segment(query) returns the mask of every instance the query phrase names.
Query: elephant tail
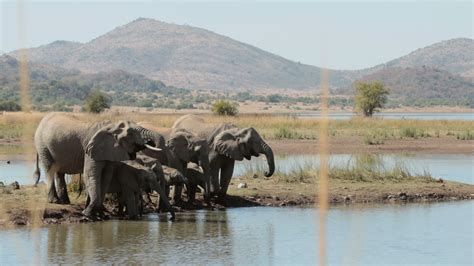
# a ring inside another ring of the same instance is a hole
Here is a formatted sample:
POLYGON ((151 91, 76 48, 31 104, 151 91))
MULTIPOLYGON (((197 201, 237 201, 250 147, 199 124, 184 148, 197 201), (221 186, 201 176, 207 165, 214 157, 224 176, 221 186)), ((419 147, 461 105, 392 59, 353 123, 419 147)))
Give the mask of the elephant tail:
POLYGON ((78 184, 79 182, 78 194, 76 198, 77 199, 81 196, 82 192, 84 189, 83 183, 82 180, 82 172, 81 174, 80 172, 79 177, 78 184))
POLYGON ((35 180, 35 182, 34 186, 36 187, 39 182, 41 174, 39 167, 39 155, 37 152, 36 157, 36 168, 34 172, 34 176, 33 176, 35 180))

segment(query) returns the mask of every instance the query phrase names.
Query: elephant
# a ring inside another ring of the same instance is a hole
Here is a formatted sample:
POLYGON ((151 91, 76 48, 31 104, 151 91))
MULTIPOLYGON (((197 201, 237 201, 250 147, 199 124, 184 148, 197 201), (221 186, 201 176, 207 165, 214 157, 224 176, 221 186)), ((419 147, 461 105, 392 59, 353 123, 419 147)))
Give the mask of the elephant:
POLYGON ((161 165, 155 164, 151 167, 146 167, 135 161, 125 161, 121 162, 110 162, 112 171, 113 176, 109 187, 106 193, 117 193, 119 196, 119 212, 121 214, 125 205, 127 214, 130 219, 135 219, 138 217, 141 202, 142 191, 156 191, 171 214, 171 220, 174 220, 175 214, 169 202, 167 197, 161 187, 159 182, 166 182, 162 177, 161 181, 159 175, 163 173, 161 165))
MULTIPOLYGON (((158 159, 162 164, 176 169, 186 177, 187 162, 195 162, 201 167, 208 178, 207 187, 210 188, 210 168, 208 158, 208 149, 206 139, 198 137, 192 133, 184 129, 176 129, 171 132, 165 145, 164 136, 157 132, 153 131, 153 127, 145 124, 150 131, 153 132, 154 136, 150 136, 150 139, 154 140, 155 143, 159 143, 163 144, 156 147, 163 149, 163 152, 156 152, 148 150, 141 151, 141 154, 158 159)), ((173 198, 173 202, 177 203, 181 202, 181 196, 182 186, 175 186, 175 192, 173 198)), ((207 193, 205 196, 211 194, 207 193)), ((206 191, 210 191, 208 188, 206 191)))
MULTIPOLYGON (((58 113, 52 113, 47 115, 41 120, 35 133, 34 140, 37 153, 37 162, 40 161, 46 173, 49 185, 48 202, 69 204, 65 179, 65 174, 83 174, 87 192, 91 198, 91 202, 82 213, 86 216, 95 218, 102 213, 102 204, 105 193, 111 180, 113 171, 105 171, 113 165, 107 163, 135 159, 137 152, 146 149, 160 153, 161 149, 155 147, 156 143, 147 136, 148 130, 144 129, 129 121, 112 122, 108 121, 89 123, 81 121, 75 116, 58 113)), ((37 184, 40 177, 38 165, 34 174, 37 184)))
POLYGON ((268 163, 268 170, 263 174, 267 177, 272 176, 275 169, 274 156, 271 148, 262 138, 254 128, 239 128, 234 125, 227 123, 220 124, 215 126, 207 125, 203 119, 194 115, 186 115, 181 117, 174 123, 173 128, 184 128, 198 136, 206 139, 209 150, 209 160, 211 171, 211 181, 210 192, 222 199, 226 196, 228 188, 233 172, 235 161, 242 161, 244 158, 250 160, 252 156, 258 156, 261 154, 265 155, 268 163))
POLYGON ((188 201, 192 202, 195 200, 195 196, 198 189, 198 185, 200 188, 205 189, 206 183, 205 185, 206 180, 205 178, 202 170, 197 164, 193 163, 188 163, 187 170, 187 181, 188 179, 187 191, 188 201))

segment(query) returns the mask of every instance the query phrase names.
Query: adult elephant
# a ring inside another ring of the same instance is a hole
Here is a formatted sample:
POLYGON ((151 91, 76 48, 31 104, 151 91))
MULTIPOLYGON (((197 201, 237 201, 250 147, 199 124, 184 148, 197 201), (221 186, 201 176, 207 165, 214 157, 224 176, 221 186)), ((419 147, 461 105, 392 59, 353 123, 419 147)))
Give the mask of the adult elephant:
POLYGON ((234 125, 226 123, 214 126, 206 124, 203 119, 194 115, 185 115, 180 118, 174 123, 173 128, 177 129, 184 128, 202 138, 206 138, 209 150, 209 160, 211 171, 211 184, 210 189, 211 193, 216 194, 222 199, 227 193, 228 188, 233 172, 235 161, 242 161, 244 158, 250 160, 252 156, 258 156, 261 154, 265 155, 268 163, 268 170, 263 174, 268 178, 274 173, 275 167, 273 152, 271 148, 262 138, 254 128, 238 128, 234 125))
MULTIPOLYGON (((209 152, 207 142, 204 138, 199 137, 190 131, 180 128, 181 129, 176 128, 171 130, 168 135, 168 140, 166 141, 166 145, 158 146, 164 150, 161 152, 157 152, 146 150, 142 152, 144 154, 150 157, 157 159, 164 165, 174 168, 186 176, 187 166, 188 162, 193 162, 199 165, 203 169, 204 177, 207 181, 206 184, 207 184, 204 195, 205 199, 210 199, 210 168, 208 156, 209 152)), ((154 132, 154 138, 156 143, 165 143, 164 136, 154 130, 153 126, 144 123, 143 125, 148 128, 152 132, 154 132)), ((182 185, 176 185, 175 188, 173 198, 174 203, 181 203, 182 185)))
MULTIPOLYGON (((101 214, 102 208, 102 202, 112 176, 106 168, 111 166, 106 162, 115 162, 135 159, 137 152, 147 148, 157 152, 161 150, 153 146, 157 145, 145 135, 148 131, 129 121, 122 121, 114 123, 109 121, 92 123, 88 123, 81 121, 75 116, 56 113, 52 113, 45 116, 39 124, 35 134, 35 144, 37 152, 37 158, 43 166, 49 182, 48 202, 68 204, 69 199, 64 178, 65 174, 77 174, 84 173, 84 180, 86 184, 86 189, 91 199, 91 204, 82 212, 87 216, 95 218, 97 214, 101 214), (57 183, 58 191, 55 184, 57 183)), ((35 173, 38 182, 40 176, 38 166, 35 173)))

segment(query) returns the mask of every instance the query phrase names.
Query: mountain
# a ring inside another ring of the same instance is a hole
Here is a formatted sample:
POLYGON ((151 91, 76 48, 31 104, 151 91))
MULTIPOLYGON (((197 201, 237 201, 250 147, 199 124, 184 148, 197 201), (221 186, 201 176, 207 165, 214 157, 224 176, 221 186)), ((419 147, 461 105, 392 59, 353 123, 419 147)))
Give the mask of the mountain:
MULTIPOLYGON (((33 62, 58 68, 62 71, 78 69, 85 80, 94 80, 94 86, 99 86, 97 79, 107 80, 107 86, 114 83, 113 78, 120 78, 122 86, 120 90, 133 92, 135 82, 126 82, 134 79, 125 77, 130 75, 144 82, 141 86, 154 80, 159 80, 168 85, 190 89, 243 89, 256 91, 275 88, 310 89, 319 87, 321 68, 294 62, 252 46, 201 28, 167 23, 151 19, 140 18, 85 43, 60 41, 34 48, 28 49, 29 59, 33 62)), ((474 40, 465 38, 457 38, 436 43, 391 61, 366 69, 345 71, 329 69, 330 87, 339 94, 349 94, 353 92, 352 83, 357 80, 380 80, 390 87, 395 99, 411 100, 407 95, 415 95, 429 99, 460 99, 464 95, 469 101, 473 102, 471 90, 474 76, 474 40)), ((18 58, 19 50, 9 54, 18 58)))
MULTIPOLYGON (((308 89, 319 85, 320 73, 320 68, 291 61, 284 58, 204 29, 167 23, 150 19, 138 19, 130 23, 119 27, 95 39, 83 44, 61 41, 31 49, 28 52, 32 61, 56 65, 65 68, 78 69, 84 72, 92 73, 100 71, 123 70, 132 73, 142 74, 152 79, 158 79, 170 85, 192 89, 281 88, 308 89)), ((351 83, 352 73, 341 71, 332 71, 330 76, 333 86, 351 83)), ((10 54, 18 57, 18 51, 10 54)))
POLYGON ((372 81, 376 80, 382 82, 390 91, 389 99, 394 102, 402 103, 406 105, 423 105, 427 104, 438 105, 454 105, 452 104, 474 106, 474 83, 470 80, 458 75, 454 75, 447 71, 436 68, 423 67, 388 67, 367 75, 360 79, 362 81, 372 81))

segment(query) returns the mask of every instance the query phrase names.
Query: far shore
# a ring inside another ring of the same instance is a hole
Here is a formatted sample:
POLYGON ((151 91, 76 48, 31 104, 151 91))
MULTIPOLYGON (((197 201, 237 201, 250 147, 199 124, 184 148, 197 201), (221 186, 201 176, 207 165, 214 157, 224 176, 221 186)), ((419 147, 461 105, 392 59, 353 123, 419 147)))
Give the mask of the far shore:
MULTIPOLYGON (((383 144, 375 145, 364 144, 363 137, 353 136, 336 136, 329 138, 329 154, 393 154, 397 153, 416 154, 472 154, 474 147, 474 140, 459 140, 453 136, 421 138, 422 139, 395 139, 385 140, 383 144)), ((272 148, 275 154, 282 155, 315 154, 319 154, 319 144, 318 140, 293 139, 281 139, 279 140, 268 140, 267 142, 272 148)), ((35 160, 35 150, 30 146, 34 143, 26 143, 19 140, 14 141, 0 141, 0 160, 22 160, 31 161, 35 160)))

